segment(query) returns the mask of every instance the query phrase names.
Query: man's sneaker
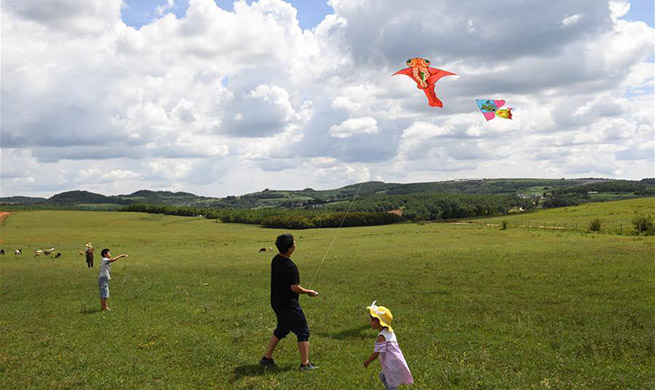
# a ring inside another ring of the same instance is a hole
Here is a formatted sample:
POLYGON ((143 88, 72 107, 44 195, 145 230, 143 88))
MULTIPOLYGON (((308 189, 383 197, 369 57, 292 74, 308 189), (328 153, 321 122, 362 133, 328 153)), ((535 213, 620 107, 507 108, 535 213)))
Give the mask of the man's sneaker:
POLYGON ((265 366, 270 366, 275 364, 274 360, 271 358, 262 357, 262 358, 260 361, 260 365, 265 366))
POLYGON ((301 364, 299 368, 301 370, 313 370, 319 368, 313 364, 314 363, 308 362, 308 364, 306 365, 301 364))

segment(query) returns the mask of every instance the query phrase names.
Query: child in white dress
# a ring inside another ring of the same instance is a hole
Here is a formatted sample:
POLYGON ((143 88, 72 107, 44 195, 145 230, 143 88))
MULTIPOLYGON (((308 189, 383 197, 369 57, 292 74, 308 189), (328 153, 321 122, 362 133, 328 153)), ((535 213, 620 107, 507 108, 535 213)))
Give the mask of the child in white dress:
POLYGON ((364 362, 364 366, 366 367, 379 356, 382 368, 379 377, 383 384, 387 390, 394 390, 398 385, 405 384, 413 384, 413 378, 401 350, 398 345, 395 333, 390 325, 393 317, 389 309, 382 306, 378 307, 375 300, 367 309, 369 311, 371 327, 380 331, 376 339, 374 351, 364 362))

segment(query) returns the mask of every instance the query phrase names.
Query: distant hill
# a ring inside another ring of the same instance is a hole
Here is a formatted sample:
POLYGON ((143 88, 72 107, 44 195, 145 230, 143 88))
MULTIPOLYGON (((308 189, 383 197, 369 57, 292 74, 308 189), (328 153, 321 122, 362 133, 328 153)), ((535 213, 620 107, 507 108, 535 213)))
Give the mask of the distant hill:
POLYGON ((250 209, 273 208, 318 208, 330 205, 336 206, 355 197, 359 199, 373 197, 377 199, 398 196, 446 193, 480 195, 517 195, 524 198, 533 198, 538 203, 540 199, 545 204, 554 206, 576 204, 594 200, 622 199, 655 195, 655 179, 650 178, 637 181, 592 178, 570 179, 526 179, 473 179, 418 183, 387 183, 376 181, 354 184, 331 190, 315 190, 311 188, 300 190, 275 190, 265 189, 259 192, 221 198, 205 197, 186 192, 179 192, 140 190, 128 195, 107 196, 83 190, 68 191, 54 195, 48 199, 42 198, 17 196, 0 198, 0 206, 23 207, 102 209, 116 209, 126 205, 139 204, 149 204, 206 208, 231 208, 250 209))
POLYGON ((0 198, 0 204, 7 205, 25 205, 45 203, 48 200, 45 198, 35 197, 17 196, 8 197, 0 198))
POLYGON ((191 193, 183 192, 158 191, 142 190, 126 195, 107 196, 83 190, 75 190, 56 194, 49 198, 42 198, 18 196, 0 198, 0 206, 40 206, 44 208, 71 208, 94 209, 115 209, 126 205, 135 204, 160 204, 176 206, 184 206, 197 205, 207 200, 215 200, 219 198, 208 198, 195 195, 191 193))
POLYGON ((86 203, 90 204, 99 203, 111 203, 106 196, 99 194, 94 193, 87 191, 83 191, 78 190, 74 191, 70 191, 54 195, 48 199, 48 203, 55 204, 69 204, 86 203))

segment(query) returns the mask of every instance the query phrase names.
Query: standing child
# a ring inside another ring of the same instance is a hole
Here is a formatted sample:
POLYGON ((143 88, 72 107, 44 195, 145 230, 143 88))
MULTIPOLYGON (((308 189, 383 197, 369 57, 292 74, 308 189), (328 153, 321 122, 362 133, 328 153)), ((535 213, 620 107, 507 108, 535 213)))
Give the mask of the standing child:
POLYGON ((364 367, 366 367, 379 356, 382 368, 379 377, 383 384, 387 390, 394 390, 398 385, 405 384, 413 384, 413 378, 397 342, 396 336, 390 325, 393 317, 389 309, 385 307, 376 305, 376 300, 366 309, 369 311, 371 327, 379 331, 375 344, 374 352, 364 362, 364 367))
POLYGON ((127 254, 122 254, 114 258, 111 258, 111 254, 109 249, 104 249, 100 252, 102 257, 98 282, 100 294, 101 306, 101 310, 106 311, 110 310, 107 304, 107 300, 109 296, 109 292, 110 268, 112 262, 114 262, 123 257, 127 257, 127 254))
POLYGON ((94 249, 91 243, 87 243, 86 246, 85 251, 85 255, 88 268, 93 268, 94 258, 94 249))

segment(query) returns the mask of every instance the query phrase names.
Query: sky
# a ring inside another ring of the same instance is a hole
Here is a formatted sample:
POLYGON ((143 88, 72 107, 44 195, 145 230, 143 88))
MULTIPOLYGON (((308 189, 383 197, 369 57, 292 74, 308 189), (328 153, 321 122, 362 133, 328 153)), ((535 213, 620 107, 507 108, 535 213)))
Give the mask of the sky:
POLYGON ((0 106, 0 196, 50 196, 68 190, 85 190, 108 195, 126 194, 143 189, 192 192, 199 195, 224 197, 271 189, 330 189, 369 180, 404 183, 476 178, 569 178, 592 177, 632 179, 655 177, 655 38, 653 1, 645 0, 469 1, 456 3, 445 0, 265 0, 253 1, 197 0, 0 0, 1 41, 0 106), (410 77, 394 74, 412 57, 430 58, 431 66, 458 74, 441 79, 435 86, 444 108, 431 107, 410 77), (474 99, 504 99, 513 110, 512 121, 499 118, 486 122, 474 99))

